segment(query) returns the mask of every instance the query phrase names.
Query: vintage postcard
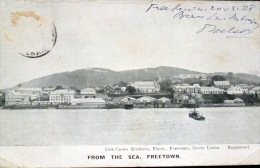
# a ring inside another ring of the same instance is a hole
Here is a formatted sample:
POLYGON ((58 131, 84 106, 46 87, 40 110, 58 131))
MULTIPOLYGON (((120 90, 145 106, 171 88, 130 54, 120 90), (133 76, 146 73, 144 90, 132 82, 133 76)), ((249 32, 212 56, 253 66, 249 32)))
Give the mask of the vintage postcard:
POLYGON ((0 167, 82 167, 189 166, 212 165, 260 165, 260 29, 260 2, 252 1, 201 1, 135 0, 1 0, 0 57, 0 167))

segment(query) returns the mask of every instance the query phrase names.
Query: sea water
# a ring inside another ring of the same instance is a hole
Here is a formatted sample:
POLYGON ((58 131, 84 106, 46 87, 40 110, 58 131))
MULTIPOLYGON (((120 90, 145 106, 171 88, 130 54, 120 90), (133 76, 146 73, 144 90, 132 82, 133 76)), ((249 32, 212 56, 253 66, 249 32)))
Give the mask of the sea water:
POLYGON ((5 146, 24 145, 28 146, 63 145, 172 145, 233 144, 260 144, 260 107, 232 107, 230 108, 202 108, 196 109, 206 117, 205 121, 198 121, 188 117, 188 113, 192 110, 185 108, 133 109, 129 110, 121 109, 88 109, 74 110, 44 109, 22 110, 10 110, 0 109, 0 145, 5 146))

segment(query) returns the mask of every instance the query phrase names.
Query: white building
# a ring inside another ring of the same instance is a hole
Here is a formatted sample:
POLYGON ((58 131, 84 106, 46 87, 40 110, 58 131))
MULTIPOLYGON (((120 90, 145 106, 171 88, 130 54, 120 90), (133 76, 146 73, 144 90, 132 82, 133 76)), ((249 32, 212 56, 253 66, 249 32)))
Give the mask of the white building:
POLYGON ((81 95, 90 96, 96 96, 96 90, 93 88, 84 88, 86 89, 81 89, 80 92, 81 95))
POLYGON ((136 91, 140 93, 156 93, 160 91, 160 86, 157 81, 138 81, 131 83, 131 86, 135 87, 136 91))
POLYGON ((175 85, 172 87, 175 92, 178 93, 191 93, 189 94, 194 93, 198 93, 200 92, 200 88, 201 88, 199 84, 195 84, 191 86, 192 85, 186 84, 178 84, 180 85, 175 85))
POLYGON ((247 94, 248 93, 249 94, 253 94, 257 93, 253 90, 248 90, 247 94))
POLYGON ((124 103, 127 102, 135 102, 137 100, 135 98, 127 96, 126 96, 124 97, 120 100, 120 101, 124 103))
POLYGON ((203 94, 222 94, 225 92, 223 91, 225 90, 214 87, 201 87, 200 90, 201 88, 200 92, 203 94))
POLYGON ((185 93, 186 92, 186 88, 190 87, 192 85, 186 84, 180 84, 172 86, 173 90, 177 93, 185 93))
POLYGON ((215 88, 216 87, 222 89, 227 89, 231 87, 230 84, 230 82, 228 81, 214 81, 215 88))
POLYGON ((256 87, 254 87, 253 90, 255 93, 260 94, 260 86, 256 87))
POLYGON ((248 89, 244 89, 238 86, 234 86, 232 87, 227 90, 227 94, 239 94, 248 93, 248 89))
POLYGON ((20 105, 31 104, 30 99, 31 101, 31 96, 28 94, 24 94, 14 91, 7 91, 5 94, 5 105, 20 105))
POLYGON ((237 86, 241 87, 243 89, 249 89, 251 87, 249 85, 245 84, 238 84, 237 86))
POLYGON ((76 92, 74 90, 66 89, 62 89, 58 90, 54 90, 56 91, 50 93, 50 96, 49 101, 56 103, 56 102, 61 103, 71 103, 72 99, 74 99, 74 96, 76 92))
POLYGON ((237 98, 233 100, 224 100, 224 104, 235 104, 244 103, 242 99, 238 98, 237 98))
POLYGON ((243 103, 245 102, 241 99, 239 98, 235 98, 237 99, 234 99, 234 103, 243 103))
POLYGON ((191 104, 196 104, 196 100, 192 98, 193 99, 188 100, 188 103, 191 104))
POLYGON ((176 78, 184 79, 191 78, 195 78, 203 80, 207 80, 207 75, 205 74, 181 74, 177 76, 173 76, 176 78))
POLYGON ((146 96, 142 97, 136 100, 140 103, 150 103, 157 100, 157 99, 154 98, 149 96, 146 96))
POLYGON ((45 101, 44 101, 34 101, 33 100, 32 105, 57 105, 61 103, 57 102, 45 101))
POLYGON ((106 101, 100 98, 74 98, 76 99, 72 99, 71 102, 72 105, 78 105, 90 107, 105 107, 106 102, 104 102, 106 101))
POLYGON ((234 104, 234 100, 224 100, 224 104, 234 104))
POLYGON ((177 96, 179 97, 174 96, 176 97, 175 100, 176 103, 184 103, 184 102, 189 100, 189 96, 184 94, 185 95, 177 96))
POLYGON ((163 97, 159 99, 158 98, 159 102, 166 103, 170 103, 171 101, 169 98, 163 97))

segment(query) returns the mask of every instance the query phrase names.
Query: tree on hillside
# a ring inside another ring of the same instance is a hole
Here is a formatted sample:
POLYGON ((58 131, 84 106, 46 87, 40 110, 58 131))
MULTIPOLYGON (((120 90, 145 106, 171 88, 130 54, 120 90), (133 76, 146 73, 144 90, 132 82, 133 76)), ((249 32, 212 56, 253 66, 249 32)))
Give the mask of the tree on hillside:
POLYGON ((213 81, 225 81, 227 79, 223 76, 219 75, 214 75, 212 78, 213 81))
POLYGON ((127 83, 123 81, 120 81, 118 84, 119 87, 126 87, 127 85, 127 83))
POLYGON ((72 89, 76 91, 76 92, 80 92, 80 89, 77 88, 73 86, 71 86, 70 89, 72 89))
POLYGON ((219 75, 215 75, 211 78, 210 85, 211 86, 215 85, 214 84, 214 81, 224 81, 227 79, 223 76, 219 75))
POLYGON ((227 78, 232 84, 233 78, 234 80, 234 76, 233 72, 228 72, 227 74, 227 78))
POLYGON ((60 85, 58 85, 57 84, 56 89, 64 89, 64 87, 60 85))
POLYGON ((135 87, 131 86, 128 86, 126 89, 127 92, 131 94, 135 93, 136 91, 135 87))
POLYGON ((166 92, 171 91, 172 87, 171 89, 172 81, 168 79, 166 80, 164 80, 160 82, 159 81, 160 89, 162 92, 166 92))
POLYGON ((227 78, 230 79, 232 79, 234 76, 233 72, 228 72, 227 74, 227 78))

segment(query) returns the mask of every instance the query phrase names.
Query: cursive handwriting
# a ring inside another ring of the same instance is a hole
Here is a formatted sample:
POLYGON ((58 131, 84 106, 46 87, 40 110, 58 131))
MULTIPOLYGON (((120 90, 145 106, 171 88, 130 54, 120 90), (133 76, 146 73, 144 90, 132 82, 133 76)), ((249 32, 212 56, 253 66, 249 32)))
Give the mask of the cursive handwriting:
POLYGON ((170 8, 166 6, 158 6, 158 4, 151 4, 150 7, 145 11, 147 12, 151 10, 152 9, 156 9, 160 11, 167 11, 167 10, 172 12, 175 11, 193 11, 197 10, 201 11, 203 9, 195 7, 188 8, 184 8, 180 7, 182 5, 180 4, 179 4, 172 8, 170 8))
POLYGON ((218 28, 216 25, 212 24, 205 24, 204 27, 196 32, 198 34, 204 32, 216 33, 220 33, 223 34, 221 33, 237 34, 244 35, 249 34, 255 32, 252 30, 248 29, 244 29, 240 30, 235 27, 227 28, 229 29, 218 28))
POLYGON ((260 27, 256 15, 257 13, 252 13, 252 11, 256 11, 257 7, 251 4, 247 5, 240 4, 228 5, 223 4, 222 6, 216 5, 204 5, 202 6, 198 4, 190 4, 190 6, 185 4, 184 6, 180 3, 171 7, 163 5, 157 4, 152 4, 147 8, 146 12, 156 11, 159 12, 167 12, 171 15, 173 19, 184 20, 195 20, 193 19, 207 21, 203 28, 199 29, 196 33, 198 34, 204 32, 224 34, 230 34, 243 35, 250 34, 260 27), (218 23, 223 23, 220 25, 232 25, 231 27, 227 28, 220 27, 218 23))
POLYGON ((259 26, 258 22, 254 19, 251 19, 246 16, 245 16, 238 18, 236 13, 229 18, 230 19, 236 21, 244 21, 249 23, 250 24, 256 25, 255 29, 259 27, 259 26))
POLYGON ((172 12, 177 11, 211 11, 223 12, 230 11, 249 11, 249 12, 256 8, 256 6, 252 4, 248 5, 236 6, 229 6, 225 7, 221 6, 213 6, 215 5, 208 7, 202 7, 196 6, 186 7, 182 7, 182 4, 180 3, 174 7, 169 7, 164 5, 160 6, 159 4, 150 4, 150 5, 146 11, 147 12, 153 9, 155 9, 159 11, 168 11, 172 12))
POLYGON ((192 19, 197 18, 204 18, 204 16, 203 15, 199 15, 189 14, 184 13, 184 11, 180 11, 182 12, 178 12, 175 16, 174 14, 174 18, 178 18, 180 19, 187 18, 189 19, 194 18, 192 19))

